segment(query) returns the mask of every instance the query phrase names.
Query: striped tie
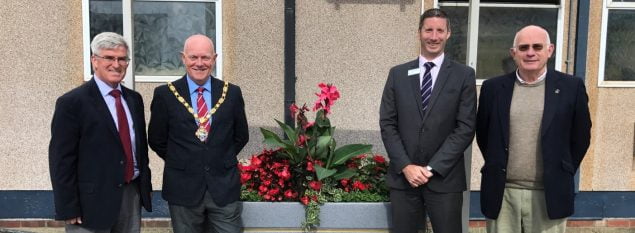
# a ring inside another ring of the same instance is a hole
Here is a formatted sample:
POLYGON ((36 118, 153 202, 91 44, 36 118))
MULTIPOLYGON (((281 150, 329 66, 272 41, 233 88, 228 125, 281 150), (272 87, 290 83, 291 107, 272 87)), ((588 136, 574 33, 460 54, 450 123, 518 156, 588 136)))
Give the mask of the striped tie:
POLYGON ((423 65, 426 69, 422 80, 421 89, 421 94, 423 111, 425 112, 428 106, 431 95, 432 87, 431 69, 436 65, 432 62, 427 62, 423 65))
MULTIPOLYGON (((203 93, 205 89, 206 88, 200 87, 197 90, 198 94, 197 99, 197 103, 198 115, 199 119, 203 118, 207 115, 208 111, 208 108, 206 104, 205 100, 203 96, 203 93)), ((205 122, 205 128, 208 133, 210 129, 210 127, 209 120, 205 122)))

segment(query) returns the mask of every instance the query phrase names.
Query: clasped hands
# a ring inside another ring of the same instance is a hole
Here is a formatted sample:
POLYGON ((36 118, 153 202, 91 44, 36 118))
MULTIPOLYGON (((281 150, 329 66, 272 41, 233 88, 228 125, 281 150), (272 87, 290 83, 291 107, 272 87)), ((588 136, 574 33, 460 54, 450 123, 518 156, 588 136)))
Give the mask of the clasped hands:
POLYGON ((422 166, 410 164, 403 168, 402 172, 409 183, 412 187, 418 187, 422 185, 426 184, 433 175, 433 173, 427 169, 426 168, 425 166, 422 166))

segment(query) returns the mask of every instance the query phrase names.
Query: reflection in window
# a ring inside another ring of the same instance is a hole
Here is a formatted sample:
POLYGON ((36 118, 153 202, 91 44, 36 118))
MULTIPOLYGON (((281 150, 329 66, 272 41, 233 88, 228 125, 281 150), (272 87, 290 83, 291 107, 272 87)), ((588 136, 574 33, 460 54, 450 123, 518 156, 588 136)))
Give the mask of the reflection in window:
POLYGON ((123 34, 123 25, 122 8, 122 4, 121 0, 90 0, 89 5, 90 31, 90 42, 98 34, 102 32, 114 32, 119 34, 123 34))
POLYGON ((448 6, 446 7, 442 7, 441 9, 446 12, 451 21, 451 34, 450 38, 447 42, 445 51, 445 55, 451 59, 463 64, 467 64, 466 60, 467 58, 467 43, 468 21, 468 7, 452 7, 448 6))
POLYGON ((203 34, 215 40, 216 31, 215 20, 215 3, 191 2, 134 2, 133 7, 134 16, 135 70, 135 75, 152 76, 181 75, 185 73, 184 67, 181 61, 180 53, 183 49, 183 45, 188 36, 195 34, 203 34))
POLYGON ((610 10, 608 17, 606 40, 605 69, 604 74, 604 81, 635 81, 635 70, 632 65, 635 64, 635 59, 632 54, 635 54, 635 41, 632 39, 635 38, 635 15, 635 11, 631 10, 610 10))
MULTIPOLYGON (((477 78, 481 79, 485 79, 497 76, 514 71, 516 67, 509 53, 509 48, 512 48, 515 33, 523 27, 532 24, 540 26, 544 28, 548 31, 552 43, 557 47, 556 42, 558 8, 500 8, 484 7, 480 9, 478 44, 477 63, 477 78)), ((555 68, 555 50, 548 62, 548 68, 555 68)))

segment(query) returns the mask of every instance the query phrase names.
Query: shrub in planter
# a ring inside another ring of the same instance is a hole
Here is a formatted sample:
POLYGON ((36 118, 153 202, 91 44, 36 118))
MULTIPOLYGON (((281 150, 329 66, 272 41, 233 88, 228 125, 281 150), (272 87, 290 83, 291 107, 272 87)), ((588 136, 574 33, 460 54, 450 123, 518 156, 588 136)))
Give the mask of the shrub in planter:
POLYGON ((304 104, 301 108, 292 103, 290 110, 296 122, 296 127, 292 127, 276 120, 286 137, 282 138, 269 130, 260 128, 266 144, 277 149, 266 149, 240 164, 242 188, 241 198, 245 201, 299 201, 305 205, 305 221, 302 226, 304 231, 315 231, 319 225, 319 215, 320 205, 327 202, 379 202, 388 201, 388 190, 383 179, 387 169, 387 163, 383 156, 371 154, 371 145, 359 144, 351 144, 338 147, 334 138, 335 127, 331 125, 327 115, 331 113, 331 107, 340 96, 335 86, 319 83, 320 93, 316 93, 318 98, 312 110, 316 112, 314 121, 309 122, 305 114, 311 110, 304 104))

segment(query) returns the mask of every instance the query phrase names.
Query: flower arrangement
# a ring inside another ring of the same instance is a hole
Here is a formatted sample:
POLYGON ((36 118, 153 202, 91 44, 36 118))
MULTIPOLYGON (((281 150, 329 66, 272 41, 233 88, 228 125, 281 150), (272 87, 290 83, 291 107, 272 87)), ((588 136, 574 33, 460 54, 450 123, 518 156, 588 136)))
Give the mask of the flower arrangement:
POLYGON ((261 153, 254 155, 247 161, 239 165, 242 186, 241 199, 247 201, 300 201, 305 207, 306 211, 303 226, 303 231, 315 231, 319 225, 319 215, 320 205, 327 202, 375 202, 388 201, 388 190, 383 179, 387 169, 387 163, 383 156, 371 154, 372 145, 358 144, 350 144, 336 148, 336 143, 334 137, 335 127, 331 126, 328 115, 332 113, 331 108, 340 95, 336 87, 330 84, 319 83, 320 92, 312 110, 316 113, 315 120, 310 122, 305 114, 311 110, 304 104, 301 108, 292 103, 290 109, 292 115, 296 122, 296 127, 292 127, 276 120, 287 138, 282 138, 268 130, 260 128, 266 144, 277 149, 265 149, 261 153))

